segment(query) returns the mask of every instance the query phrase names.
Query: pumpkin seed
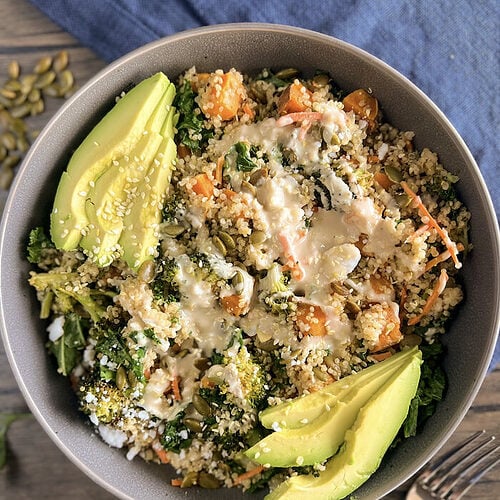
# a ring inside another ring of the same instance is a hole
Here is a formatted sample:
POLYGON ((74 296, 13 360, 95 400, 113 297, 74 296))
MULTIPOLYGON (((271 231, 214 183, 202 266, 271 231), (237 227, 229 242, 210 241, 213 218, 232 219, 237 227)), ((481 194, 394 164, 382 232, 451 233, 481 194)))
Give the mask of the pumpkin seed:
POLYGON ((189 471, 184 477, 181 483, 180 487, 183 488, 187 488, 197 484, 198 480, 198 472, 194 471, 189 471))
POLYGON ((8 150, 14 150, 16 147, 16 139, 15 135, 11 132, 3 132, 0 136, 0 143, 8 150))
POLYGON ((228 250, 233 250, 236 248, 236 244, 234 240, 231 235, 224 231, 220 231, 218 234, 219 238, 221 239, 225 246, 228 250))
MULTIPOLYGON (((2 168, 0 171, 0 189, 7 190, 8 190, 12 182, 14 175, 14 171, 10 168, 2 168)), ((2 167, 5 165, 3 163, 2 167)))
POLYGON ((385 172, 388 177, 392 182, 397 183, 402 182, 403 178, 401 171, 397 168, 393 166, 389 165, 388 165, 384 167, 385 172))
POLYGON ((398 205, 402 208, 406 208, 411 202, 412 201, 410 197, 405 193, 397 193, 394 195, 398 205))
POLYGON ((220 251, 223 256, 226 256, 227 252, 227 249, 225 245, 219 236, 216 235, 212 237, 212 241, 215 247, 220 251))
POLYGON ((12 101, 4 96, 0 93, 0 106, 2 106, 4 108, 10 108, 12 105, 12 101))
POLYGON ((40 75, 38 79, 34 82, 34 87, 39 89, 43 89, 47 87, 54 82, 54 81, 56 77, 56 73, 53 71, 47 71, 47 72, 40 75))
POLYGON ((253 196, 255 196, 257 192, 255 186, 249 182, 245 180, 243 180, 241 184, 241 191, 246 192, 252 195, 253 196))
POLYGON ((326 372, 322 371, 320 367, 317 366, 313 368, 313 372, 314 374, 319 380, 324 381, 328 381, 330 378, 326 372))
POLYGON ((320 87, 318 88, 324 87, 329 84, 330 79, 328 75, 324 73, 320 73, 322 74, 318 74, 313 77, 312 82, 315 87, 320 87))
POLYGON ((236 272, 236 273, 231 280, 234 287, 239 287, 237 286, 242 285, 244 280, 242 275, 241 272, 236 272))
POLYGON ((408 347, 412 347, 417 345, 421 345, 422 339, 419 335, 415 334, 408 334, 406 335, 405 335, 400 344, 401 346, 408 347))
POLYGON ((68 65, 69 61, 69 56, 67 51, 65 50, 61 50, 63 51, 58 52, 54 58, 53 63, 53 68, 56 72, 60 72, 66 69, 68 65))
POLYGON ((323 359, 324 364, 329 368, 335 368, 336 364, 335 365, 335 361, 332 355, 327 355, 329 356, 325 356, 323 359))
POLYGON ((195 393, 193 396, 192 401, 194 407, 199 414, 205 417, 209 416, 213 413, 209 404, 199 393, 195 393))
POLYGON ((300 72, 298 69, 294 68, 286 68, 277 72, 275 75, 276 78, 285 80, 294 78, 298 76, 299 76, 300 72))
POLYGON ((181 359, 185 357, 188 354, 189 350, 190 349, 183 348, 185 349, 181 349, 176 355, 176 357, 181 359))
POLYGON ((127 386, 128 384, 127 373, 124 367, 120 366, 117 370, 116 375, 116 385, 119 390, 121 390, 127 386))
POLYGON ((342 296, 348 296, 350 292, 348 288, 346 287, 341 283, 337 282, 333 282, 332 284, 331 282, 331 288, 333 292, 338 294, 342 296))
POLYGON ((0 145, 0 161, 2 161, 6 158, 7 154, 7 150, 4 145, 0 145))
POLYGON ((184 226, 177 224, 168 224, 163 227, 164 232, 169 236, 172 237, 176 237, 183 233, 186 229, 184 226))
POLYGON ((50 97, 60 97, 65 94, 62 90, 61 85, 58 83, 52 83, 52 84, 43 89, 44 94, 50 97))
POLYGON ((5 87, 1 89, 0 90, 0 94, 7 99, 12 100, 14 100, 15 99, 17 95, 15 91, 7 89, 5 87))
POLYGON ((13 79, 8 81, 4 84, 4 88, 11 91, 18 92, 21 90, 21 85, 20 81, 16 79, 13 79))
POLYGON ((132 388, 136 386, 138 381, 137 377, 133 371, 131 370, 127 372, 127 378, 129 383, 132 388))
POLYGON ((26 124, 23 119, 18 118, 14 118, 10 117, 10 129, 19 136, 24 136, 26 132, 26 124))
POLYGON ((8 64, 8 74, 10 78, 14 80, 18 78, 20 74, 20 66, 18 62, 19 61, 13 60, 8 64))
POLYGON ((24 153, 29 149, 30 145, 28 141, 25 136, 20 136, 19 138, 18 136, 16 147, 17 145, 17 150, 21 152, 22 153, 24 153))
POLYGON ((209 359, 205 357, 198 358, 200 359, 195 360, 194 365, 200 372, 204 372, 205 371, 210 367, 210 363, 209 359))
POLYGON ((197 433, 201 432, 203 428, 203 423, 199 420, 194 418, 189 417, 185 418, 184 418, 183 422, 186 427, 190 430, 197 433))
POLYGON ((22 158, 18 155, 9 155, 3 160, 2 167, 2 168, 7 169, 12 169, 20 163, 21 159, 22 158))
POLYGON ((249 239, 250 241, 253 245, 257 245, 263 243, 267 238, 266 234, 264 231, 256 230, 258 231, 253 231, 250 235, 249 239))
POLYGON ((143 262, 140 267, 138 271, 138 279, 146 283, 150 283, 154 279, 156 272, 156 267, 154 261, 150 260, 146 260, 148 261, 143 262))
POLYGON ((1 110, 0 113, 0 125, 5 128, 11 127, 10 126, 12 122, 12 117, 11 117, 9 112, 5 110, 1 110))
POLYGON ((256 170, 251 174, 249 178, 249 182, 253 185, 257 185, 258 182, 262 179, 267 177, 268 175, 268 170, 264 168, 259 168, 261 169, 256 170))
POLYGON ((198 485, 206 489, 216 489, 220 487, 221 486, 220 482, 216 477, 209 473, 203 471, 199 473, 198 481, 198 485))
POLYGON ((21 85, 20 89, 21 93, 27 95, 31 90, 32 89, 34 84, 38 77, 38 75, 34 74, 27 74, 22 77, 20 81, 21 85))
POLYGON ((32 89, 27 96, 27 98, 29 102, 34 103, 41 99, 41 94, 39 89, 32 89))
POLYGON ((70 89, 73 87, 74 82, 74 78, 73 73, 69 70, 65 70, 59 75, 59 79, 61 87, 63 93, 65 93, 70 89))
POLYGON ((36 115, 40 114, 44 111, 45 107, 44 101, 41 98, 40 100, 36 102, 31 105, 31 113, 33 116, 36 115))
POLYGON ((15 118, 23 118, 31 114, 32 112, 32 106, 34 106, 30 103, 23 103, 11 109, 11 116, 15 118))
POLYGON ((256 347, 264 351, 269 352, 273 351, 273 350, 277 349, 278 345, 276 344, 272 338, 264 342, 260 341, 258 337, 255 339, 255 343, 256 347))
POLYGON ((358 314, 361 310, 361 309, 357 303, 351 300, 347 300, 345 304, 345 308, 349 314, 355 315, 358 314))
POLYGON ((27 94, 22 94, 21 92, 12 102, 13 106, 19 106, 26 102, 27 98, 27 94))
POLYGON ((40 58, 33 70, 35 74, 40 75, 46 73, 50 68, 52 64, 52 57, 50 56, 45 56, 41 58, 40 58))

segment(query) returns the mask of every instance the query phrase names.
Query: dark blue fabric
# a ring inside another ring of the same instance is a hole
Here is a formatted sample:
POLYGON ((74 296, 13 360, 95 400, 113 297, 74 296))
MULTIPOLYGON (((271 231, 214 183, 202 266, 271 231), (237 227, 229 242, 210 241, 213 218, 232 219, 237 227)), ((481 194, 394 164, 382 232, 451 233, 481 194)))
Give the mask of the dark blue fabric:
MULTIPOLYGON (((499 36, 500 2, 493 0, 474 1, 464 0, 386 0, 382 1, 360 0, 236 0, 30 0, 44 13, 108 62, 152 40, 187 29, 206 25, 233 22, 269 22, 303 27, 331 35, 351 43, 375 55, 405 75, 430 97, 447 116, 464 139, 477 161, 491 193, 497 214, 500 208, 500 189, 498 160, 500 151, 499 142, 499 36)), ((493 364, 500 361, 500 349, 498 345, 493 364)))

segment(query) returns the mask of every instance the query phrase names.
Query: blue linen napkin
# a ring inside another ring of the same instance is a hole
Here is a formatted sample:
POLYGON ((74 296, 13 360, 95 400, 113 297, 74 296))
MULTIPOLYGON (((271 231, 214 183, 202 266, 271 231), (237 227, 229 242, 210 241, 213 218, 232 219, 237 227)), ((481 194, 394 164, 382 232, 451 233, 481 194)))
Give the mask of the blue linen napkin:
MULTIPOLYGON (((497 160, 500 156, 498 112, 499 108, 499 36, 500 2, 493 0, 470 2, 466 0, 386 0, 382 1, 360 0, 271 0, 265 1, 243 0, 65 0, 31 0, 40 10, 104 59, 109 62, 134 49, 157 38, 187 29, 206 25, 235 22, 266 22, 293 25, 325 33, 351 43, 377 56, 407 77, 429 96, 447 116, 464 139, 478 163, 490 191, 497 215, 500 208, 500 186, 497 160)), ((499 342, 490 369, 500 361, 500 346, 499 342)))

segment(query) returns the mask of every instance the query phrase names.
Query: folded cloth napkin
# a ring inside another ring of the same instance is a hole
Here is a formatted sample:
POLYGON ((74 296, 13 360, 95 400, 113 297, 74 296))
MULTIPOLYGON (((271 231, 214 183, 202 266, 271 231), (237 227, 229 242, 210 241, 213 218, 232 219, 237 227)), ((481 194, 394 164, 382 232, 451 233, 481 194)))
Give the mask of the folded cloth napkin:
MULTIPOLYGON (((498 136, 499 130, 499 62, 498 58, 500 1, 470 2, 466 0, 387 0, 380 2, 365 0, 336 0, 328 2, 321 0, 270 0, 264 1, 242 0, 88 0, 81 2, 70 0, 31 0, 40 10, 108 62, 146 43, 166 35, 204 25, 235 22, 267 22, 298 26, 331 35, 364 49, 386 62, 411 80, 432 99, 447 116, 464 139, 478 163, 490 191, 498 215, 500 206, 500 189, 497 160, 500 156, 498 136)), ((492 367, 500 360, 500 348, 498 344, 492 367)))

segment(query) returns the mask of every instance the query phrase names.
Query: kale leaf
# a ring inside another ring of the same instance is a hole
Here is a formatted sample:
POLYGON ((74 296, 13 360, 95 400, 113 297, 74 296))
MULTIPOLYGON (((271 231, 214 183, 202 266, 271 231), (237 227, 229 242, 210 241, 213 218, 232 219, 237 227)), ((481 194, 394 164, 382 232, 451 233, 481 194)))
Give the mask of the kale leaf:
POLYGON ((160 439, 162 446, 167 450, 175 453, 179 453, 181 449, 187 448, 191 445, 192 439, 189 430, 184 423, 185 412, 181 410, 173 420, 166 422, 164 431, 160 439))
POLYGON ((50 239, 46 235, 42 227, 38 227, 31 230, 29 236, 27 250, 27 258, 28 262, 35 264, 39 263, 41 259, 42 255, 44 249, 49 248, 53 248, 54 246, 50 239))

